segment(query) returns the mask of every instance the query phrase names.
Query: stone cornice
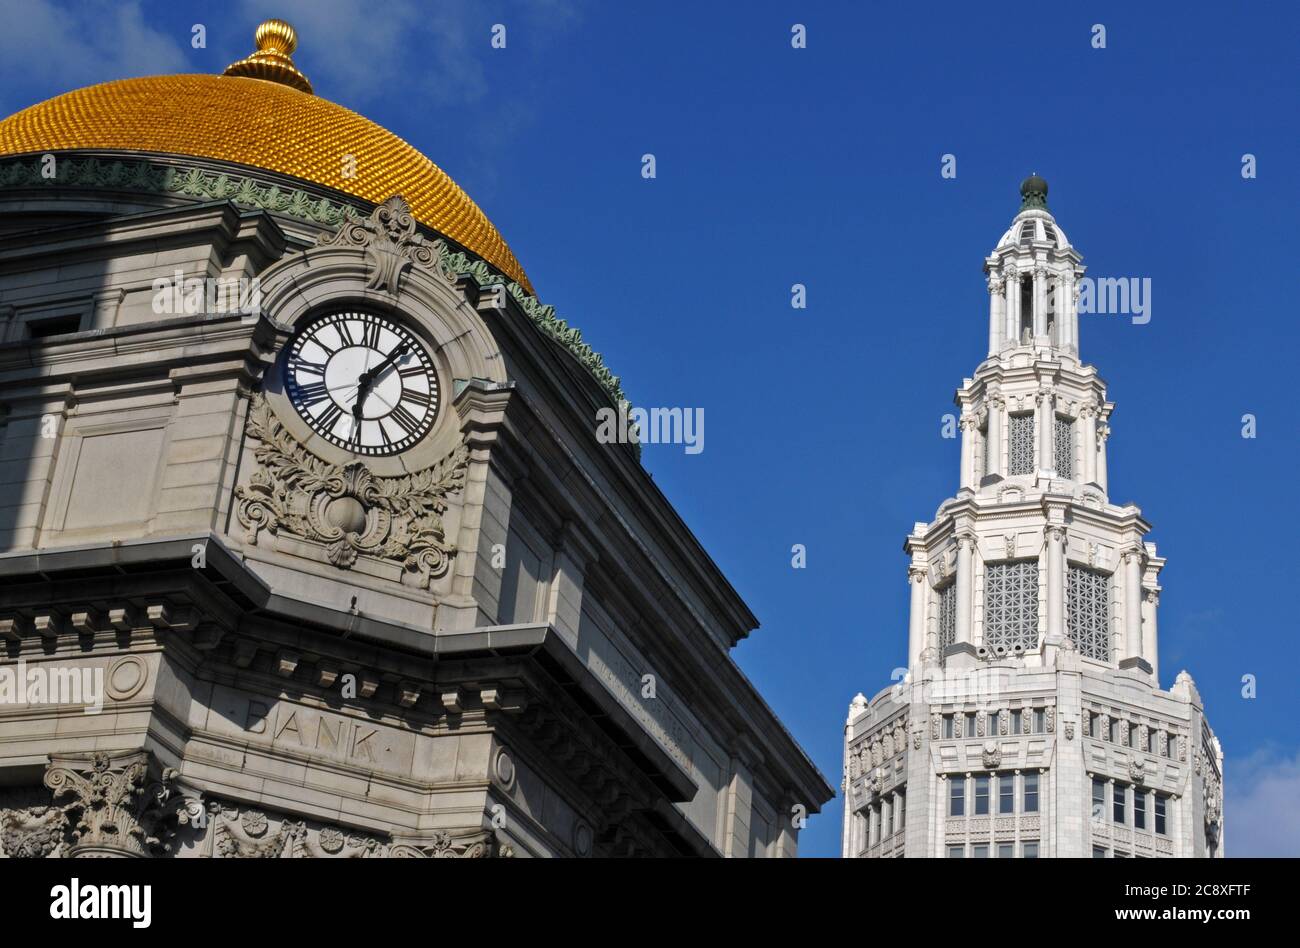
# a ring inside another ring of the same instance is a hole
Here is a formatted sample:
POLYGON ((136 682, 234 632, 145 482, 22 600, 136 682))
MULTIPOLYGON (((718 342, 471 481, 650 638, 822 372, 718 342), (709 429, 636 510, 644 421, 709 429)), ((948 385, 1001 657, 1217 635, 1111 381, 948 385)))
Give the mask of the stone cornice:
MULTIPOLYGON (((254 173, 230 173, 194 164, 180 165, 157 161, 88 156, 63 160, 58 178, 49 180, 42 175, 40 161, 13 160, 0 163, 0 191, 11 190, 63 188, 137 192, 209 201, 220 200, 293 218, 318 227, 339 227, 346 222, 358 220, 371 210, 365 202, 333 198, 265 179, 278 177, 254 173)), ((582 339, 582 332, 557 316, 553 307, 541 303, 534 295, 480 258, 454 248, 444 241, 440 249, 442 265, 457 273, 467 275, 480 287, 502 286, 518 308, 538 330, 568 352, 591 375, 616 406, 626 399, 619 378, 609 371, 599 353, 582 339)))

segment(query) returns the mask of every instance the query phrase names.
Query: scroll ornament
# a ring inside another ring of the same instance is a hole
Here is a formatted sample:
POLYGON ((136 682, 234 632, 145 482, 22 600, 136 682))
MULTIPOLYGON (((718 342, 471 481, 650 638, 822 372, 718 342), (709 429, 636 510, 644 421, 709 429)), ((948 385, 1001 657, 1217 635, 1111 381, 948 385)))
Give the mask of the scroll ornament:
POLYGON ((395 296, 400 293, 400 280, 413 263, 433 271, 442 270, 444 277, 454 280, 454 275, 441 266, 441 241, 429 242, 420 234, 408 204, 399 194, 376 206, 369 218, 350 218, 342 223, 335 233, 321 239, 317 244, 360 248, 364 251, 368 274, 366 288, 385 291, 395 296))
POLYGON ((263 394, 256 394, 249 412, 248 434, 258 442, 254 452, 259 465, 246 484, 236 488, 238 518, 250 543, 256 543, 261 530, 277 535, 284 533, 323 544, 328 561, 341 569, 351 569, 359 554, 399 563, 420 588, 428 588, 432 579, 445 575, 457 550, 447 540, 443 518, 447 498, 464 487, 469 452, 463 444, 432 466, 416 473, 393 477, 375 476, 359 461, 340 466, 323 461, 300 445, 274 416, 263 394))

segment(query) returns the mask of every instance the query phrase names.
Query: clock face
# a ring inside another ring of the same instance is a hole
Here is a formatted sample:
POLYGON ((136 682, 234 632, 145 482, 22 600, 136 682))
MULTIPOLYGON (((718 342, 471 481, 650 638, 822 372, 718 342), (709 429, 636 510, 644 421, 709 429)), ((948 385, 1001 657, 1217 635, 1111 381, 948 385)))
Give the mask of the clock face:
POLYGON ((378 456, 397 454, 413 446, 430 430, 439 406, 438 383, 430 355, 415 335, 396 321, 367 312, 342 312, 321 317, 304 327, 291 342, 286 365, 286 389, 293 406, 314 431, 331 443, 353 453, 378 456))

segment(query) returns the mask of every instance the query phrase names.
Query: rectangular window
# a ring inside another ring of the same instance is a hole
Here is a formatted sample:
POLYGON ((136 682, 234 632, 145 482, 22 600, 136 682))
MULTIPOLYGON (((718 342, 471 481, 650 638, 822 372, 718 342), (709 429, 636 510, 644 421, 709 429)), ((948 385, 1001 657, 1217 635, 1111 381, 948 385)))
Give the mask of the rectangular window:
POLYGON ((1167 823, 1166 798, 1162 795, 1157 793, 1155 797, 1154 811, 1155 817, 1155 833, 1162 835, 1167 835, 1167 823))
POLYGON ((1039 845, 1037 840, 1022 842, 1022 857, 1028 859, 1034 859, 1039 858, 1039 845))
POLYGON ((1107 719, 1106 731, 1106 735, 1105 739, 1110 742, 1115 742, 1116 736, 1116 727, 1117 723, 1115 718, 1111 717, 1107 719))
POLYGON ((1068 635, 1083 656, 1105 662, 1110 662, 1110 626, 1109 622, 1110 602, 1109 593, 1110 575, 1089 568, 1070 565, 1068 569, 1067 607, 1068 617, 1068 635))
POLYGON ((1021 413, 1009 415, 1009 475, 1025 475, 1034 473, 1036 466, 1034 438, 1034 413, 1021 413))
POLYGON ((999 795, 999 814, 1014 814, 1015 782, 1015 776, 1011 774, 1003 774, 998 777, 999 795))
POLYGON ((1177 738, 1175 734, 1171 733, 1168 736, 1166 756, 1172 759, 1177 758, 1177 738))
POLYGON ((1037 734, 1041 734, 1045 732, 1045 712, 1043 708, 1035 708, 1033 711, 1033 733, 1037 734))
POLYGON ((1022 726, 1022 712, 1019 710, 1015 710, 1011 712, 1011 726, 1010 731, 1014 734, 1020 734, 1022 726))
POLYGON ((998 734, 999 716, 999 711, 993 711, 988 714, 987 721, 988 719, 987 733, 989 737, 993 737, 998 734))
POLYGON ((1153 755, 1157 753, 1158 733, 1154 728, 1149 728, 1147 736, 1147 752, 1153 755))
POLYGON ((1074 446, 1074 423, 1072 419, 1056 416, 1055 421, 1054 440, 1055 462, 1055 471, 1058 476, 1064 478, 1073 478, 1074 446))
POLYGON ((1105 807, 1106 785, 1104 780, 1098 777, 1094 777, 1092 781, 1092 805, 1091 816, 1094 821, 1104 821, 1105 817, 1105 807))
POLYGON ((1004 859, 1014 858, 1014 843, 999 843, 997 849, 997 858, 1004 859))
POLYGON ((975 782, 974 807, 974 815, 989 815, 989 775, 979 775, 974 778, 975 782))
POLYGON ((989 858, 989 846, 986 844, 975 844, 972 848, 972 858, 989 858))
POLYGON ((965 853, 965 849, 964 845, 950 845, 948 848, 948 858, 964 858, 965 853))
POLYGON ((889 837, 892 833, 892 812, 888 799, 881 802, 881 814, 882 824, 881 835, 882 839, 889 837))
POLYGON ((1036 813, 1039 809, 1039 775, 1035 773, 1028 773, 1023 776, 1024 788, 1022 813, 1036 813))
POLYGON ((1106 858, 1106 850, 1104 847, 1094 846, 1092 848, 1092 858, 1106 858))
POLYGON ((1145 791, 1135 788, 1134 801, 1134 828, 1146 830, 1147 793, 1145 791))
POLYGON ((977 716, 974 712, 966 713, 966 718, 965 737, 972 738, 977 736, 977 727, 976 720, 977 716))
POLYGON ((895 814, 895 818, 896 830, 901 832, 905 827, 906 800, 904 791, 899 791, 896 797, 895 814))
POLYGON ((946 739, 950 739, 954 737, 954 717, 951 713, 943 716, 943 723, 942 736, 946 739))
POLYGON ((955 582, 950 582, 937 593, 939 601, 938 626, 938 646, 940 658, 944 655, 947 649, 955 643, 956 607, 956 586, 955 582))
POLYGON ((1098 715, 1093 712, 1089 712, 1088 719, 1088 736, 1095 739, 1099 737, 1098 732, 1098 715))
POLYGON ((950 793, 949 816, 965 816, 965 782, 964 778, 955 778, 950 780, 950 793))
POLYGON ((1137 725, 1129 722, 1127 730, 1126 746, 1137 748, 1137 725))
POLYGON ((1008 653, 1017 646, 1030 650, 1038 644, 1039 566, 1037 559, 1018 561, 986 564, 984 591, 984 643, 991 650, 1004 649, 1008 653))
POLYGON ((1112 802, 1113 818, 1113 822, 1120 825, 1126 825, 1126 819, 1127 786, 1117 783, 1113 787, 1112 802))

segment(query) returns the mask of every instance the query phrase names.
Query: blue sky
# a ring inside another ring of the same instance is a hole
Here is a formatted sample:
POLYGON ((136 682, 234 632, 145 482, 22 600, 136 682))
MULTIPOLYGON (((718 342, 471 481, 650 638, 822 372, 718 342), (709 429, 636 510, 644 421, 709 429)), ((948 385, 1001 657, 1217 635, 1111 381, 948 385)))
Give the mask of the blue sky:
MULTIPOLYGON (((1050 206, 1093 275, 1151 278, 1152 322, 1084 315, 1081 354, 1098 366, 1116 403, 1109 457, 1112 500, 1139 503, 1167 560, 1160 623, 1163 685, 1184 667, 1195 677, 1227 754, 1227 852, 1300 855, 1300 738, 1297 731, 1297 506, 1287 500, 1296 479, 1296 209, 1300 206, 1295 4, 1062 4, 996 11, 965 4, 514 2, 385 3, 382 17, 360 2, 64 3, 0 1, 0 105, 6 113, 70 88, 121 76, 180 71, 214 72, 250 51, 251 30, 263 15, 284 15, 300 29, 299 64, 323 94, 394 130, 439 163, 477 200, 510 242, 543 299, 585 332, 638 404, 705 408, 705 451, 647 445, 643 461, 763 623, 734 655, 831 781, 839 784, 842 719, 855 692, 876 693, 906 656, 905 534, 956 490, 958 443, 939 437, 955 389, 985 355, 988 305, 980 265, 1018 208, 1017 184, 1032 169, 1051 183, 1050 206), (791 284, 808 286, 808 309, 790 309, 791 284), (489 47, 491 24, 507 24, 507 49, 489 47), (807 545, 808 569, 790 568, 792 544, 807 545), (791 24, 807 25, 808 48, 791 49, 791 24), (207 49, 190 48, 191 24, 207 26, 207 49), (1241 416, 1257 415, 1258 438, 1241 438, 1241 416), (640 177, 642 154, 656 155, 657 179, 640 177), (944 153, 957 156, 956 179, 939 176, 944 153), (1256 155, 1258 178, 1241 178, 1244 153, 1256 155), (1258 676, 1258 698, 1241 697, 1245 674, 1258 676), (1106 49, 1091 47, 1094 23, 1106 25, 1106 49)), ((838 853, 839 800, 811 822, 800 845, 808 856, 838 853)))

